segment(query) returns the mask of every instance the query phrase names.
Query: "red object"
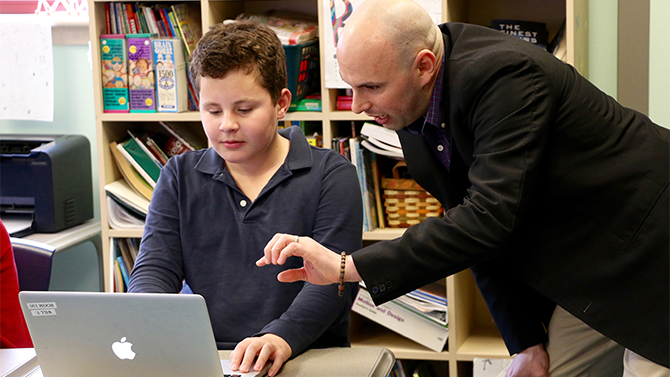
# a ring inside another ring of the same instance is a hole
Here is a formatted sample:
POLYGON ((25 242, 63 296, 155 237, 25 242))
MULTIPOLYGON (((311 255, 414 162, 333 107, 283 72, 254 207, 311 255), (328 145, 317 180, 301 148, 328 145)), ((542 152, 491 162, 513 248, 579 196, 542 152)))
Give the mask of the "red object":
POLYGON ((18 297, 19 289, 18 277, 13 250, 9 235, 4 225, 0 220, 0 348, 32 348, 33 346, 20 306, 18 297))

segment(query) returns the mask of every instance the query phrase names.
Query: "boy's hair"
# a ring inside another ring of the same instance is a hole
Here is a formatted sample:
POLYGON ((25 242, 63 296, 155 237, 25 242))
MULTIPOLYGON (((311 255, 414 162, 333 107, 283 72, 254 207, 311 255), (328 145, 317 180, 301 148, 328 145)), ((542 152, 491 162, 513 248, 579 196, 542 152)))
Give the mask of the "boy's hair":
POLYGON ((248 74, 255 74, 258 83, 269 91, 273 104, 277 103, 281 92, 287 85, 286 61, 285 52, 275 32, 255 21, 238 21, 228 24, 216 24, 201 38, 192 54, 190 65, 190 73, 194 81, 196 92, 199 96, 200 77, 207 77, 218 79, 225 77, 229 72, 240 70, 248 74))

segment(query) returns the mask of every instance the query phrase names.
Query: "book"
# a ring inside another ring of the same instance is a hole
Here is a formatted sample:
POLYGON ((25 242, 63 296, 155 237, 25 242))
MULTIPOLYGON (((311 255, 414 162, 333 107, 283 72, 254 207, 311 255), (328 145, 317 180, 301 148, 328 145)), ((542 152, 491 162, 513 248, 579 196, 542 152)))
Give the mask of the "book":
POLYGON ((186 125, 180 124, 178 123, 170 124, 160 121, 159 124, 172 136, 168 142, 164 150, 167 156, 173 156, 182 153, 187 150, 193 151, 203 149, 206 147, 206 142, 202 141, 191 128, 186 125))
POLYGON ((145 224, 144 220, 137 216, 135 211, 119 203, 120 199, 119 198, 115 198, 111 195, 107 195, 106 200, 109 225, 111 229, 130 230, 130 229, 137 230, 143 230, 145 224))
POLYGON ((188 110, 188 98, 185 65, 182 43, 180 39, 170 38, 172 39, 156 39, 152 41, 154 59, 156 76, 157 98, 157 112, 180 112, 188 110))
POLYGON ((146 135, 142 138, 147 147, 152 153, 161 163, 164 166, 169 158, 162 149, 151 136, 146 135))
POLYGON ((499 19, 491 21, 491 27, 496 30, 515 36, 518 38, 536 45, 546 50, 548 42, 548 31, 545 23, 539 22, 515 20, 499 19))
POLYGON ((390 157, 397 159, 404 159, 402 149, 397 148, 388 146, 384 144, 373 138, 371 138, 362 141, 361 144, 364 148, 369 150, 374 153, 390 157))
MULTIPOLYGON (((362 180, 361 163, 363 163, 358 160, 361 158, 360 149, 360 137, 353 137, 349 139, 351 161, 356 169, 359 183, 359 187, 361 190, 361 194, 363 194, 363 185, 361 184, 362 180)), ((366 231, 368 227, 367 221, 368 217, 366 213, 365 214, 366 208, 365 203, 363 203, 363 231, 366 231)))
POLYGON ((124 178, 132 188, 134 190, 139 194, 150 201, 153 193, 153 188, 131 164, 128 160, 117 147, 117 142, 110 142, 110 148, 113 158, 122 174, 124 178))
POLYGON ((369 122, 365 122, 361 129, 361 135, 365 136, 369 139, 375 139, 388 145, 397 148, 402 148, 399 138, 396 132, 392 130, 386 128, 369 122))
POLYGON ((129 279, 129 271, 122 257, 123 256, 117 256, 116 260, 118 264, 122 279, 124 288, 124 290, 122 291, 126 292, 128 287, 129 279))
POLYGON ((293 45, 302 44, 317 38, 318 36, 318 22, 314 18, 307 15, 289 11, 271 10, 260 15, 252 14, 247 14, 243 13, 237 16, 237 19, 252 19, 266 25, 275 32, 283 45, 293 45))
POLYGON ((180 3, 171 6, 173 12, 187 52, 189 56, 191 55, 197 44, 197 43, 202 36, 201 18, 199 9, 188 3, 180 3))
POLYGON ((381 180, 381 174, 379 171, 379 162, 377 158, 375 158, 371 165, 375 202, 377 211, 378 225, 380 229, 384 229, 385 227, 384 209, 383 208, 381 199, 382 193, 380 184, 381 180))
POLYGON ((118 259, 114 259, 114 283, 115 289, 114 287, 115 292, 121 292, 121 293, 125 292, 125 286, 123 280, 122 274, 120 269, 120 265, 118 259))
POLYGON ((512 364, 512 359, 510 358, 503 359, 499 358, 479 358, 475 357, 472 362, 473 366, 473 377, 496 377, 507 370, 507 368, 512 364))
POLYGON ((363 198, 363 202, 365 207, 365 213, 367 217, 367 226, 366 231, 373 231, 379 227, 379 220, 377 216, 378 213, 375 199, 373 178, 372 173, 372 164, 375 160, 375 155, 365 148, 359 148, 359 162, 361 170, 362 181, 361 182, 363 198))
POLYGON ((135 138, 131 137, 125 141, 117 144, 117 148, 123 155, 151 186, 154 188, 159 177, 161 168, 154 160, 152 156, 145 151, 137 141, 135 138))
POLYGON ((125 113, 129 112, 129 98, 128 85, 127 62, 127 49, 125 37, 121 34, 104 34, 100 36, 101 52, 101 64, 103 112, 125 113))
POLYGON ((300 111, 322 111, 322 103, 320 95, 311 95, 299 100, 291 103, 289 107, 289 112, 300 111))
POLYGON ((136 193, 123 178, 118 180, 104 186, 105 193, 113 198, 121 202, 126 206, 137 212, 145 217, 148 214, 149 200, 136 193))
POLYGON ((362 283, 351 310, 383 326, 436 352, 441 352, 446 344, 449 332, 448 326, 442 326, 415 313, 397 304, 393 300, 377 306, 374 303, 369 293, 362 283))
POLYGON ((155 34, 144 33, 142 34, 128 34, 127 37, 129 67, 128 67, 130 86, 129 85, 130 113, 152 113, 156 112, 156 100, 155 77, 153 59, 152 47, 151 43, 152 39, 158 36, 155 34))

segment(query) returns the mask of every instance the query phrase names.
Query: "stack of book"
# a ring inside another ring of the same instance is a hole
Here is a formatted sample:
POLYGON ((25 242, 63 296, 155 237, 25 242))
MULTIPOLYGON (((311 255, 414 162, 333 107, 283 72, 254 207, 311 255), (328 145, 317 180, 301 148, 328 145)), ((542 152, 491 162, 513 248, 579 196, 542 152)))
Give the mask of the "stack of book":
POLYGON ((114 229, 142 229, 148 210, 148 205, 162 168, 167 162, 170 157, 189 151, 202 149, 207 145, 188 126, 177 123, 173 124, 158 122, 162 127, 161 132, 138 132, 128 131, 128 137, 124 139, 110 143, 110 151, 123 178, 105 186, 109 207, 108 216, 110 226, 114 229))
POLYGON ((199 8, 195 4, 181 3, 170 5, 144 5, 136 3, 113 3, 104 3, 107 26, 107 32, 100 36, 101 42, 102 75, 103 87, 103 108, 105 112, 178 112, 198 109, 198 99, 195 92, 193 82, 188 73, 188 58, 202 35, 202 31, 199 8))
POLYGON ((397 159, 405 159, 402 150, 399 138, 396 132, 381 126, 371 123, 365 122, 361 130, 361 134, 364 140, 361 142, 362 146, 372 152, 397 159))
POLYGON ((441 352, 445 345, 449 334, 448 321, 448 315, 446 295, 446 287, 440 295, 433 290, 420 289, 411 292, 406 295, 378 306, 375 305, 365 286, 362 282, 360 288, 351 310, 375 322, 380 324, 401 335, 437 352, 441 352))
POLYGON ((262 14, 249 14, 243 13, 237 16, 236 20, 252 19, 266 25, 275 32, 283 45, 294 45, 303 44, 314 40, 318 38, 318 21, 313 17, 303 14, 287 11, 271 10, 262 14))
POLYGON ((139 251, 139 239, 135 238, 113 238, 111 241, 110 249, 114 258, 114 292, 127 292, 130 274, 132 270, 139 251))

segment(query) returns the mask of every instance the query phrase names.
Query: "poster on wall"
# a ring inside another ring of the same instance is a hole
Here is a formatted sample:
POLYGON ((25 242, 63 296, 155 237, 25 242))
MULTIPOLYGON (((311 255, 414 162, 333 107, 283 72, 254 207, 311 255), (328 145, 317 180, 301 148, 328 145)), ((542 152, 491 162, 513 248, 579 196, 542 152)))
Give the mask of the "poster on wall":
POLYGON ((16 15, 1 15, 0 24, 0 68, 0 119, 32 120, 43 121, 53 121, 54 109, 54 89, 53 52, 51 23, 45 20, 27 17, 23 18, 16 15))
MULTIPOLYGON (((325 65, 325 84, 327 88, 349 88, 349 85, 344 82, 340 76, 336 56, 336 47, 343 28, 353 13, 365 0, 323 0, 323 17, 325 24, 323 28, 325 65)), ((441 23, 442 17, 442 0, 414 0, 427 10, 431 17, 437 24, 441 23)))

